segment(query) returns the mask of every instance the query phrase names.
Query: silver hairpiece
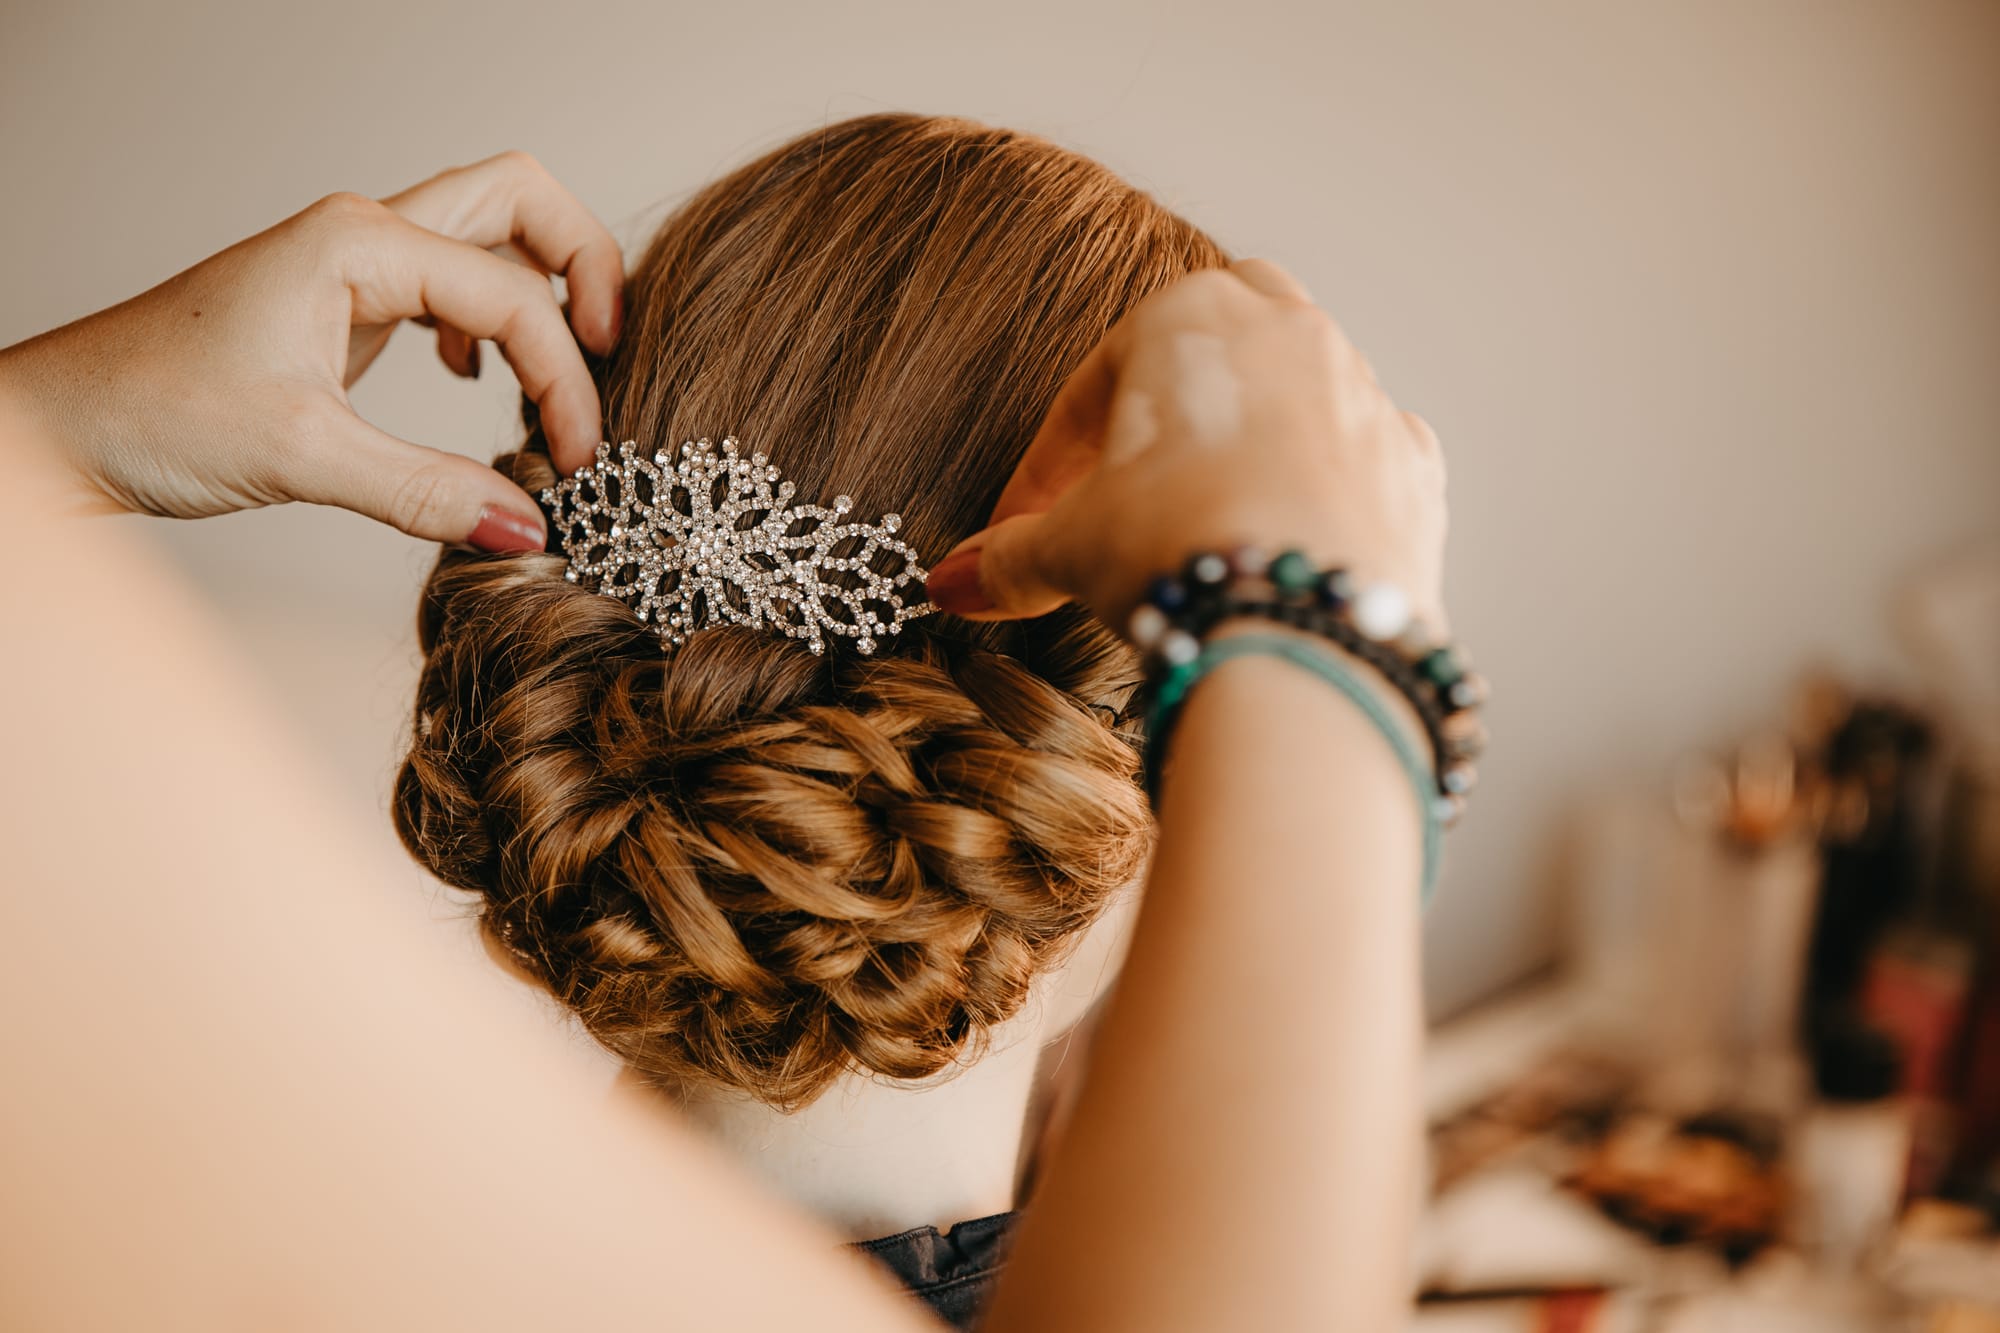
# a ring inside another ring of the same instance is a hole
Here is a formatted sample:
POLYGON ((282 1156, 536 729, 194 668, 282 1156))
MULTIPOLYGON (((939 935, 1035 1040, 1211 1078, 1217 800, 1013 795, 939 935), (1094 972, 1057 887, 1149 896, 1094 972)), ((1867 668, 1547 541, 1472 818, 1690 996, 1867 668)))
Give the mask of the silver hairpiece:
POLYGON ((901 523, 898 514, 883 514, 878 526, 843 520, 853 501, 839 495, 830 507, 788 504, 795 490, 761 452, 743 458, 733 437, 716 446, 705 438, 682 443, 678 462, 663 448, 645 457, 633 442, 599 445, 594 464, 541 493, 570 564, 565 578, 626 603, 671 646, 682 645, 692 629, 723 622, 744 624, 804 639, 814 654, 824 652, 826 634, 855 638, 858 651, 871 654, 881 636, 898 634, 902 622, 936 609, 927 603, 906 606, 905 591, 928 578, 908 546, 893 535, 901 523))

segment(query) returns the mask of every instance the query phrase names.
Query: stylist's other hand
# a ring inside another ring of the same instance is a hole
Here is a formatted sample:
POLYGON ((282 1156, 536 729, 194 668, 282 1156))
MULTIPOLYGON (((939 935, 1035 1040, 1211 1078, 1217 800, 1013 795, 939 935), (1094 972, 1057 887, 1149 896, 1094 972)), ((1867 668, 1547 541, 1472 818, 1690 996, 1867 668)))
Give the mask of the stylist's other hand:
POLYGON ((500 551, 542 548, 544 521, 528 496, 487 465, 386 435, 356 415, 346 394, 401 320, 418 320, 437 328, 440 356, 461 375, 478 374, 478 340, 494 341, 538 407, 555 464, 566 473, 586 463, 600 437, 600 402, 577 343, 605 353, 618 333, 624 267, 616 240, 575 198, 525 153, 507 153, 433 178, 383 201, 339 193, 120 305, 0 352, 0 388, 53 439, 84 493, 81 508, 194 518, 294 500, 346 507, 422 538, 500 551), (563 273, 570 294, 568 324, 548 278, 563 273), (513 246, 525 265, 491 252, 513 246))
POLYGON ((1268 261, 1244 260, 1227 269, 1194 273, 1146 298, 1113 328, 1066 382, 983 531, 965 540, 932 569, 927 594, 941 609, 983 620, 1030 617, 1079 600, 1119 630, 1152 576, 1177 569, 1192 551, 1252 545, 1270 553, 1297 546, 1322 563, 1346 565, 1358 578, 1388 580, 1409 595, 1413 613, 1441 634, 1446 628, 1441 591, 1446 516, 1444 466, 1437 437, 1420 417, 1398 409, 1376 381, 1366 360, 1292 278, 1268 261))

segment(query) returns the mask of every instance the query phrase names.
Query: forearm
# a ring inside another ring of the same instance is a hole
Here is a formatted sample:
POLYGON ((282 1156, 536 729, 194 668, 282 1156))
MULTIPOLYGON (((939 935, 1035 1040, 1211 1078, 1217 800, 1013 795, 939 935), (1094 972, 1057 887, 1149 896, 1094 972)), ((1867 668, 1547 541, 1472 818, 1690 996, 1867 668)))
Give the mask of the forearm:
MULTIPOLYGON (((134 389, 119 376, 115 323, 102 337, 97 331, 107 323, 101 312, 0 350, 0 412, 9 416, 17 435, 34 437, 46 467, 47 499, 64 516, 124 513, 139 507, 112 495, 88 465, 87 450, 94 443, 136 459, 144 457, 144 448, 133 438, 134 414, 124 408, 134 389)), ((160 393, 142 386, 140 394, 161 402, 160 393)))
POLYGON ((1386 742, 1353 704, 1292 663, 1252 657, 1221 666, 1192 693, 1180 722, 1162 798, 1162 837, 1128 965, 1103 1029, 1078 1111, 1044 1181, 988 1329, 1400 1328, 1406 1307, 1407 1249, 1419 1156, 1418 820, 1415 796, 1386 742))

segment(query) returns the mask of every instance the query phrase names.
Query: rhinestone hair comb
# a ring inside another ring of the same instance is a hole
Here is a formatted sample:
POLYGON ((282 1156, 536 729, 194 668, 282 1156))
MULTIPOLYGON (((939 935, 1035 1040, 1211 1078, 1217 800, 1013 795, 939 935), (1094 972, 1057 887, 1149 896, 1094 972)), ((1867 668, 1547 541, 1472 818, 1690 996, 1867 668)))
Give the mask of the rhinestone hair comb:
POLYGON ((896 533, 901 517, 891 512, 874 525, 846 520, 852 499, 837 495, 831 507, 789 504, 795 490, 761 452, 742 457, 736 439, 726 437, 718 447, 705 438, 682 443, 677 461, 663 448, 646 457, 633 442, 599 445, 593 464, 540 494, 569 563, 566 579, 625 603, 672 648, 684 644, 690 631, 717 623, 739 623, 803 639, 814 653, 823 653, 828 635, 853 638, 860 653, 871 654, 883 636, 897 635, 903 622, 936 609, 920 598, 927 572, 896 533))

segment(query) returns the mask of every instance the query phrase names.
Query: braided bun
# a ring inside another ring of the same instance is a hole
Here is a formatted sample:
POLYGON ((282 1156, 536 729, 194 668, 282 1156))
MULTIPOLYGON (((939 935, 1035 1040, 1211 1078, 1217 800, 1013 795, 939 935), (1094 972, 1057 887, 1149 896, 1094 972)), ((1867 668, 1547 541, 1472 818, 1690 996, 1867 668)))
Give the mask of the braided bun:
MULTIPOLYGON (((472 894, 488 935, 625 1061, 660 1086, 721 1085, 789 1110, 808 1103, 845 1071, 918 1079, 968 1059, 1146 861, 1152 835, 1128 712, 1139 674, 1127 648, 1075 609, 1016 625, 976 625, 936 615, 913 621, 870 658, 836 643, 823 658, 791 639, 737 626, 709 626, 672 652, 621 603, 567 583, 559 555, 496 557, 454 550, 442 554, 418 614, 425 663, 393 811, 404 844, 441 879, 472 894)), ((1221 258, 1205 238, 1096 165, 1037 140, 951 121, 887 115, 830 127, 724 179, 670 218, 632 278, 626 337, 599 375, 615 437, 658 443, 729 432, 764 450, 812 497, 834 476, 866 512, 901 511, 912 548, 934 556, 979 527, 1062 378, 1125 306, 1182 271, 1221 258)), ((528 445, 495 465, 533 494, 557 479, 530 411, 528 445)))

